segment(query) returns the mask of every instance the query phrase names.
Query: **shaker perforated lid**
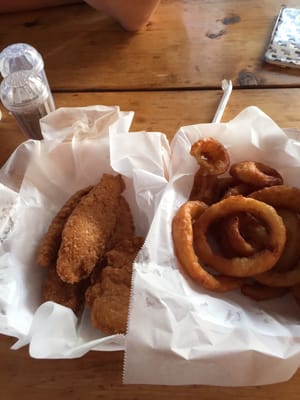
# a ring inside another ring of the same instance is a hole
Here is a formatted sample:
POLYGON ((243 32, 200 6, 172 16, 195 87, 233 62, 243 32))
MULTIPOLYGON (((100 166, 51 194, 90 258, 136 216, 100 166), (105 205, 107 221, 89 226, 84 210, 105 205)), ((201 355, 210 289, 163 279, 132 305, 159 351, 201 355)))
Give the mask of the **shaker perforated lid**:
POLYGON ((30 45, 23 43, 17 43, 9 46, 3 49, 0 54, 0 71, 4 79, 5 78, 12 73, 20 71, 26 71, 38 74, 44 67, 44 63, 41 55, 35 48, 30 45))

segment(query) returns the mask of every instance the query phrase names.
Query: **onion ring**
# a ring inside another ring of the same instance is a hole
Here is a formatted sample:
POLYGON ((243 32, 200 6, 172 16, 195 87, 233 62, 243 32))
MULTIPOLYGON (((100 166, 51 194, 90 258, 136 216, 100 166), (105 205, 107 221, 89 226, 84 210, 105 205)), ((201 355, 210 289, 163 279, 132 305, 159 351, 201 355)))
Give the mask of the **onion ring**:
POLYGON ((234 178, 238 179, 243 182, 254 186, 258 188, 262 187, 278 185, 283 185, 283 179, 279 172, 272 168, 260 162, 247 161, 236 163, 231 165, 229 172, 234 178))
POLYGON ((209 230, 209 236, 211 233, 211 240, 215 242, 215 247, 217 252, 220 253, 227 258, 232 258, 238 256, 238 255, 234 248, 231 244, 230 240, 226 234, 224 232, 224 227, 225 221, 221 220, 222 221, 218 222, 212 226, 209 230))
POLYGON ((246 196, 253 192, 257 190, 257 187, 243 183, 236 179, 231 176, 227 177, 218 177, 217 190, 217 194, 216 198, 220 200, 224 198, 226 198, 233 195, 237 195, 241 194, 246 196))
POLYGON ((250 194, 248 197, 264 202, 276 208, 285 208, 293 211, 300 214, 300 190, 299 188, 283 185, 278 186, 266 187, 250 194))
POLYGON ((202 201, 207 204, 211 204, 215 201, 216 195, 217 181, 217 177, 214 175, 202 175, 200 168, 195 175, 193 185, 190 196, 189 200, 197 200, 202 201))
POLYGON ((249 214, 241 215, 239 221, 240 223, 240 231, 245 240, 250 243, 257 251, 259 251, 266 247, 268 242, 268 232, 265 226, 260 223, 253 215, 249 214))
MULTIPOLYGON (((274 207, 285 208, 294 212, 299 213, 300 211, 300 190, 299 188, 283 185, 277 186, 267 187, 251 194, 249 197, 262 201, 274 207)), ((255 279, 261 283, 273 287, 286 287, 293 286, 300 283, 300 260, 297 265, 290 271, 283 272, 277 271, 270 271, 254 276, 255 279)))
POLYGON ((227 189, 224 193, 222 197, 222 199, 225 198, 232 196, 239 195, 244 195, 246 196, 255 191, 257 189, 252 186, 248 184, 244 183, 240 183, 227 189))
POLYGON ((234 215, 223 220, 221 225, 222 231, 222 236, 226 237, 230 248, 235 256, 250 256, 254 254, 257 250, 253 245, 245 240, 241 233, 240 228, 240 221, 242 217, 238 215, 234 215))
POLYGON ((300 283, 300 260, 293 269, 289 271, 283 272, 270 271, 257 275, 253 275, 254 279, 263 284, 272 287, 290 287, 296 285, 300 283))
POLYGON ((244 280, 220 275, 215 276, 206 271, 199 262, 194 250, 193 243, 193 228, 192 221, 200 215, 207 209, 207 205, 205 203, 198 201, 188 201, 181 206, 175 215, 172 222, 172 232, 175 254, 182 267, 192 279, 198 282, 205 288, 217 292, 226 292, 241 287, 244 280))
POLYGON ((194 225, 194 237, 196 253, 199 258, 219 272, 230 276, 239 277, 247 277, 267 271, 272 268, 279 258, 283 250, 286 239, 285 227, 281 219, 273 207, 269 205, 259 201, 241 196, 233 196, 212 205, 201 214, 194 225), (268 247, 256 253, 249 257, 235 257, 230 259, 214 253, 212 248, 207 239, 207 233, 210 226, 216 220, 239 212, 249 212, 267 225, 269 236, 269 240, 268 247))
POLYGON ((222 174, 229 168, 230 162, 229 155, 223 144, 212 138, 203 138, 194 143, 191 147, 190 153, 197 161, 199 165, 203 175, 218 175, 222 174))
POLYGON ((217 243, 221 251, 222 255, 223 255, 227 258, 232 258, 237 256, 237 255, 233 249, 231 248, 230 244, 227 239, 225 235, 218 235, 217 243))
POLYGON ((255 284, 245 284, 241 287, 241 291, 244 295, 249 297, 257 301, 263 301, 281 297, 286 294, 289 290, 288 288, 276 287, 270 287, 257 283, 253 283, 255 284))
POLYGON ((220 242, 223 253, 228 257, 232 258, 235 256, 241 256, 243 257, 250 256, 266 247, 268 242, 268 233, 264 225, 263 225, 252 215, 248 213, 235 215, 223 220, 220 227, 222 234, 220 242))
MULTIPOLYGON (((224 228, 224 232, 226 232, 233 249, 235 249, 236 254, 247 256, 266 247, 268 240, 268 233, 263 225, 260 224, 258 220, 249 214, 243 214, 228 219, 224 228)), ((285 246, 282 254, 273 269, 280 270, 281 272, 286 271, 292 268, 300 257, 300 219, 297 213, 284 209, 275 209, 284 222, 287 237, 285 246)))
POLYGON ((237 185, 238 183, 238 181, 231 176, 226 177, 222 176, 223 177, 218 177, 218 181, 217 179, 218 185, 217 183, 218 198, 221 198, 227 190, 237 185))
POLYGON ((281 217, 284 223, 286 229, 286 233, 287 237, 285 246, 282 254, 280 258, 273 268, 273 272, 274 271, 284 272, 292 269, 300 258, 300 245, 299 247, 300 239, 300 220, 298 214, 292 211, 285 209, 278 209, 277 212, 281 217))

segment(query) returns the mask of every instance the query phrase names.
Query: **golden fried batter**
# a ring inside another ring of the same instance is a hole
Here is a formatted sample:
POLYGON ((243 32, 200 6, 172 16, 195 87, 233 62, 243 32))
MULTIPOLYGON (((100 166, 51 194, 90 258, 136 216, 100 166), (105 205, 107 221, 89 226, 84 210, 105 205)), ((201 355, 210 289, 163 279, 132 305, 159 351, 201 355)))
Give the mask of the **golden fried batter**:
MULTIPOLYGON (((124 268, 116 268, 108 266, 103 269, 101 285, 101 292, 97 294, 99 295, 94 297, 91 308, 91 318, 92 324, 103 332, 108 334, 121 333, 126 333, 127 319, 129 306, 131 279, 131 273, 124 268)), ((97 295, 94 291, 93 295, 97 295)))
POLYGON ((89 307, 92 307, 95 300, 103 295, 108 293, 111 295, 122 295, 127 292, 127 288, 130 288, 131 284, 131 272, 124 268, 115 268, 110 266, 106 266, 101 272, 101 278, 96 282, 93 285, 89 286, 85 294, 86 302, 89 307))
POLYGON ((57 272, 62 280, 69 283, 75 283, 89 276, 96 264, 101 258, 105 251, 109 239, 115 226, 117 215, 117 209, 120 195, 124 188, 124 183, 120 175, 115 176, 104 173, 99 183, 93 187, 91 191, 83 198, 75 208, 65 224, 62 234, 62 239, 56 266, 57 272))
POLYGON ((65 224, 68 218, 81 199, 91 190, 92 186, 88 187, 78 191, 70 197, 53 219, 49 227, 47 232, 42 239, 38 248, 37 255, 37 264, 43 267, 49 267, 54 264, 55 264, 57 256, 61 241, 61 235, 65 224))
POLYGON ((144 238, 137 236, 133 236, 123 240, 115 246, 115 248, 106 253, 107 264, 114 267, 119 268, 128 266, 131 267, 134 260, 138 252, 142 246, 144 242, 144 238))
POLYGON ((109 334, 126 333, 127 322, 127 318, 129 305, 129 297, 130 291, 128 287, 123 295, 104 295, 98 298, 94 301, 93 306, 91 312, 91 319, 92 323, 95 327, 100 329, 103 333, 109 334))
POLYGON ((82 281, 76 284, 69 284, 62 281, 57 274, 55 268, 50 268, 46 277, 43 284, 42 291, 42 298, 43 302, 52 301, 72 309, 74 313, 78 315, 83 310, 85 299, 85 290, 87 286, 87 281, 82 281))
POLYGON ((117 222, 108 245, 108 249, 113 248, 116 244, 125 239, 134 235, 134 231, 135 229, 133 219, 129 205, 125 198, 123 196, 119 196, 119 201, 117 213, 117 222))
POLYGON ((93 187, 78 192, 69 199, 54 219, 38 250, 38 261, 40 265, 51 267, 43 285, 43 301, 53 301, 72 309, 76 314, 80 313, 85 303, 91 308, 91 320, 94 326, 106 334, 122 333, 126 332, 132 274, 132 265, 137 254, 144 242, 143 238, 134 235, 135 228, 130 208, 126 200, 121 194, 125 186, 121 176, 103 174, 99 183, 93 187))
POLYGON ((126 331, 132 273, 132 265, 137 254, 144 242, 143 238, 137 236, 133 236, 122 241, 112 250, 106 253, 106 257, 108 265, 102 269, 101 274, 97 273, 97 280, 95 279, 93 284, 86 290, 86 303, 91 309, 91 320, 93 325, 105 333, 111 334, 118 333, 125 333, 126 331))
POLYGON ((96 298, 100 298, 103 293, 101 282, 101 281, 94 283, 88 287, 85 293, 85 297, 86 305, 91 308, 92 308, 94 302, 96 298))

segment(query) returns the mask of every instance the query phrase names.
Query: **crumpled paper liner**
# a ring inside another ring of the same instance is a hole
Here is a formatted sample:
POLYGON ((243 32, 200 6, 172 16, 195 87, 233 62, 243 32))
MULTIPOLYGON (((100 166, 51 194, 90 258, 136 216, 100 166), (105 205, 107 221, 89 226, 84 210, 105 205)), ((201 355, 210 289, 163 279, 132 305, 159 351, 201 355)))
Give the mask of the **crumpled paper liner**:
POLYGON ((176 210, 188 199, 197 165, 195 159, 189 155, 191 144, 202 137, 212 137, 220 141, 227 147, 232 163, 244 160, 257 160, 273 166, 283 175, 286 184, 300 187, 299 169, 300 165, 300 155, 299 132, 291 130, 286 134, 267 116, 255 107, 248 107, 229 123, 192 125, 181 128, 172 141, 171 148, 170 179, 154 217, 145 245, 136 261, 128 331, 126 339, 126 351, 124 371, 124 383, 175 385, 204 384, 223 386, 243 386, 268 384, 288 380, 300 366, 300 309, 291 295, 265 302, 256 302, 242 295, 239 290, 223 294, 211 293, 195 283, 181 270, 174 253, 171 235, 171 223, 176 210))
POLYGON ((0 172, 0 333, 14 336, 18 339, 13 349, 29 344, 30 356, 40 358, 72 358, 81 356, 90 350, 112 351, 125 349, 125 339, 123 335, 106 336, 91 327, 88 309, 79 321, 69 309, 51 302, 40 305, 40 289, 44 271, 36 266, 34 256, 37 244, 57 210, 75 190, 97 181, 103 172, 123 173, 127 185, 125 195, 133 211, 138 234, 148 234, 146 242, 136 261, 125 356, 124 383, 174 384, 207 384, 225 386, 258 385, 288 380, 299 366, 300 342, 299 309, 291 296, 258 304, 240 295, 239 291, 218 295, 204 290, 189 279, 181 270, 174 255, 171 237, 171 221, 176 210, 188 198, 197 164, 189 154, 191 143, 204 136, 212 136, 222 141, 227 147, 233 162, 245 159, 255 159, 272 165, 282 173, 287 184, 299 186, 299 169, 300 159, 299 132, 291 130, 284 132, 268 117, 255 107, 249 107, 228 123, 195 125, 181 128, 170 145, 161 133, 128 133, 133 113, 122 113, 117 107, 96 107, 60 109, 41 121, 45 141, 37 142, 30 140, 22 144, 13 154, 0 172))
POLYGON ((0 171, 0 333, 14 336, 19 340, 13 345, 14 350, 29 343, 30 356, 38 358, 69 358, 80 357, 91 349, 107 351, 124 350, 124 335, 107 336, 92 327, 87 308, 79 321, 70 309, 51 302, 41 304, 41 285, 45 270, 36 265, 35 256, 38 243, 48 227, 53 217, 70 195, 81 188, 97 183, 104 172, 123 175, 126 186, 124 194, 131 208, 138 235, 146 236, 159 201, 167 182, 166 175, 170 158, 168 142, 164 134, 143 132, 128 133, 133 116, 133 112, 121 112, 118 107, 93 106, 82 108, 62 108, 42 119, 41 125, 44 141, 29 140, 20 145, 0 171))

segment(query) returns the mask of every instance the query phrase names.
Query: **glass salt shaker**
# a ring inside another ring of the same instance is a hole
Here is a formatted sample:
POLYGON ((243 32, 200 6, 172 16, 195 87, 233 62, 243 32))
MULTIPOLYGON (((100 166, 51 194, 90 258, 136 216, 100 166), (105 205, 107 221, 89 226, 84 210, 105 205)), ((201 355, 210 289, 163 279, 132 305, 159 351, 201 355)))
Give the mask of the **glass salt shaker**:
POLYGON ((0 97, 3 104, 14 116, 19 126, 28 137, 34 139, 43 139, 39 122, 42 117, 55 110, 55 105, 44 69, 44 63, 42 57, 38 51, 30 45, 23 43, 16 43, 5 48, 0 54, 0 70, 3 77, 0 87, 0 97))

